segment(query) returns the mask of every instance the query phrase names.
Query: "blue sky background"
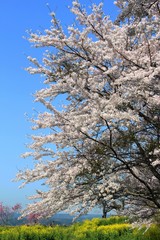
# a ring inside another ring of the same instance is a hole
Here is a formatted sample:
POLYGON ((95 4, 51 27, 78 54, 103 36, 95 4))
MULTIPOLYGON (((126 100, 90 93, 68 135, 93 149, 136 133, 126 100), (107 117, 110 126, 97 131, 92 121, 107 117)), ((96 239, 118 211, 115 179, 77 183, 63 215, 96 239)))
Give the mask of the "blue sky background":
MULTIPOLYGON (((64 26, 73 23, 74 16, 67 10, 67 6, 71 6, 72 0, 19 0, 7 0, 3 1, 0 1, 0 202, 11 206, 18 202, 24 206, 28 203, 27 196, 32 195, 37 187, 38 189, 40 184, 37 183, 31 184, 22 189, 17 188, 21 183, 12 182, 16 175, 19 169, 30 168, 34 163, 29 159, 23 159, 19 156, 28 150, 27 149, 25 144, 29 141, 27 136, 33 133, 30 127, 31 127, 25 116, 25 112, 31 117, 36 107, 32 94, 37 90, 43 87, 42 78, 39 76, 28 75, 30 74, 23 69, 29 66, 27 56, 37 57, 42 51, 39 49, 32 48, 30 44, 23 36, 27 36, 26 31, 31 29, 34 31, 39 30, 43 30, 50 27, 50 21, 49 10, 46 4, 48 3, 52 11, 56 12, 56 15, 64 26)), ((104 6, 104 11, 113 19, 117 14, 117 9, 113 4, 113 0, 106 0, 104 6)), ((80 0, 80 2, 89 6, 91 2, 97 3, 101 1, 98 0, 80 0)))

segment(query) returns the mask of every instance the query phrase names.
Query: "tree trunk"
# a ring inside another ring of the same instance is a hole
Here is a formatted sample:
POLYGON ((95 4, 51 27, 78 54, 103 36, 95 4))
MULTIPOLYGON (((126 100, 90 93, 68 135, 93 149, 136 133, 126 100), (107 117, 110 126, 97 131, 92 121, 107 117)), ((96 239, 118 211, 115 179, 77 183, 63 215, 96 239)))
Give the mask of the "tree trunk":
POLYGON ((103 213, 102 218, 106 218, 107 216, 107 211, 104 203, 103 205, 103 213))

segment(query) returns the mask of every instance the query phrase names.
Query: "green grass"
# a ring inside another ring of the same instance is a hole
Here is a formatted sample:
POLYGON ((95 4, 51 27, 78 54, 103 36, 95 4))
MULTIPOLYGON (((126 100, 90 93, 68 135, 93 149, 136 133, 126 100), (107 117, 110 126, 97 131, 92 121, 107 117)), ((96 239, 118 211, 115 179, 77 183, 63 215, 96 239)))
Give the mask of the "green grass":
POLYGON ((123 217, 109 217, 111 218, 105 219, 96 218, 91 220, 86 220, 81 223, 76 223, 66 227, 62 226, 52 226, 54 227, 40 225, 28 226, 25 225, 13 227, 9 226, 0 227, 0 240, 160 240, 160 226, 158 225, 152 224, 146 232, 146 227, 144 226, 140 229, 132 228, 132 224, 128 223, 128 219, 123 217))

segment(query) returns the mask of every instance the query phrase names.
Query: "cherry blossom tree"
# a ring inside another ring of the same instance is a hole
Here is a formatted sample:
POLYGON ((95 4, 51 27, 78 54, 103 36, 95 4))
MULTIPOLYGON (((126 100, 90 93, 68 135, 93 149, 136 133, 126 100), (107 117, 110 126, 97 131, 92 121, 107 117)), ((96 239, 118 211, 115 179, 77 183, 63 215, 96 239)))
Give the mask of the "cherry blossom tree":
POLYGON ((38 201, 28 206, 22 216, 38 212, 41 217, 50 216, 59 211, 66 210, 79 216, 88 212, 97 205, 101 205, 103 209, 103 215, 106 215, 107 210, 115 209, 125 213, 137 213, 141 216, 149 217, 154 215, 160 208, 160 187, 159 135, 160 119, 159 72, 159 8, 158 1, 141 1, 144 10, 140 16, 139 3, 135 0, 126 1, 117 0, 116 4, 122 9, 121 14, 117 17, 117 21, 113 22, 102 10, 103 4, 92 5, 92 12, 88 14, 78 1, 73 1, 72 13, 76 16, 76 22, 73 26, 69 26, 67 33, 63 28, 52 12, 51 28, 42 33, 30 33, 29 41, 36 47, 43 47, 48 48, 41 61, 31 57, 29 59, 33 65, 27 69, 32 74, 40 74, 44 76, 45 87, 35 93, 35 100, 45 105, 46 111, 38 114, 36 118, 32 119, 33 125, 33 130, 41 130, 43 134, 38 133, 32 136, 32 142, 29 147, 31 151, 24 154, 24 158, 30 156, 37 161, 34 168, 21 171, 17 174, 17 180, 23 180, 22 186, 30 182, 44 179, 44 183, 49 189, 45 191, 37 190, 37 194, 30 198, 38 201), (63 104, 57 107, 54 101, 59 98, 63 99, 63 104))
MULTIPOLYGON (((160 194, 159 182, 160 178, 159 177, 160 170, 159 159, 159 130, 160 126, 159 121, 160 114, 159 107, 160 102, 159 101, 160 97, 159 96, 160 91, 157 85, 159 81, 159 75, 158 64, 157 60, 153 61, 152 43, 156 36, 159 36, 159 30, 157 31, 154 27, 149 32, 147 29, 151 22, 153 25, 151 26, 158 26, 156 22, 159 19, 160 11, 159 1, 154 0, 138 1, 129 0, 127 1, 119 0, 115 2, 122 10, 117 19, 114 23, 119 23, 119 25, 123 22, 127 23, 130 27, 128 29, 128 37, 133 37, 137 38, 137 27, 140 23, 145 22, 146 26, 141 29, 141 33, 144 37, 147 46, 146 53, 150 59, 150 66, 157 68, 158 74, 153 77, 149 85, 149 78, 148 83, 143 90, 149 92, 149 98, 152 98, 152 105, 150 104, 148 99, 141 101, 141 106, 138 113, 141 118, 141 129, 137 130, 140 132, 131 131, 131 128, 129 132, 129 137, 128 141, 132 142, 136 144, 137 152, 137 158, 133 159, 135 165, 134 169, 140 177, 140 182, 132 175, 127 177, 127 182, 131 185, 127 187, 127 191, 131 193, 129 198, 131 202, 131 205, 129 205, 130 213, 134 213, 143 217, 150 217, 156 214, 159 203, 159 192, 160 194), (156 105, 154 99, 156 98, 156 105), (156 83, 156 86, 153 85, 156 83), (155 208, 154 203, 156 206, 155 208), (151 200, 152 198, 153 202, 151 200)), ((158 52, 156 56, 159 56, 158 52)), ((157 52, 159 49, 157 47, 157 52)), ((144 44, 144 42, 140 44, 144 44)))
POLYGON ((160 11, 159 0, 142 0, 138 1, 134 0, 128 0, 126 1, 122 0, 118 0, 114 2, 120 9, 121 7, 121 12, 117 18, 116 21, 117 23, 122 21, 131 20, 133 21, 133 19, 137 21, 141 21, 142 18, 151 18, 156 15, 160 15, 160 11))

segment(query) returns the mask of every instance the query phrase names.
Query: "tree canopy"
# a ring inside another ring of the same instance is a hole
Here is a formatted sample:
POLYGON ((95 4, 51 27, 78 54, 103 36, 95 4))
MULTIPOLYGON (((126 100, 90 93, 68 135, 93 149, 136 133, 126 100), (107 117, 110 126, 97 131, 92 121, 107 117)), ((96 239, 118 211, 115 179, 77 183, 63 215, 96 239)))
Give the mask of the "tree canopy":
POLYGON ((28 57, 33 65, 27 69, 32 74, 40 74, 45 77, 44 88, 35 93, 35 100, 45 105, 46 111, 38 114, 36 118, 32 119, 34 130, 42 129, 32 136, 32 142, 29 147, 31 151, 24 154, 24 157, 32 156, 36 162, 34 168, 21 171, 17 174, 17 180, 23 180, 23 185, 37 180, 44 179, 44 184, 49 187, 47 191, 38 191, 31 199, 39 200, 28 206, 23 214, 38 213, 41 217, 50 216, 59 211, 65 210, 78 216, 86 213, 96 206, 102 206, 104 217, 107 211, 114 209, 122 214, 137 214, 141 217, 150 218, 160 210, 160 164, 159 155, 160 101, 159 66, 160 60, 159 47, 160 11, 158 1, 117 0, 115 4, 122 10, 114 23, 103 11, 103 4, 92 5, 92 12, 88 14, 78 1, 74 1, 71 10, 76 20, 74 24, 68 27, 68 32, 64 31, 56 16, 52 13, 51 27, 43 33, 30 33, 29 41, 36 47, 45 47, 43 59, 39 62, 36 58, 28 57), (57 107, 54 101, 59 97, 65 99, 63 105, 57 107))

